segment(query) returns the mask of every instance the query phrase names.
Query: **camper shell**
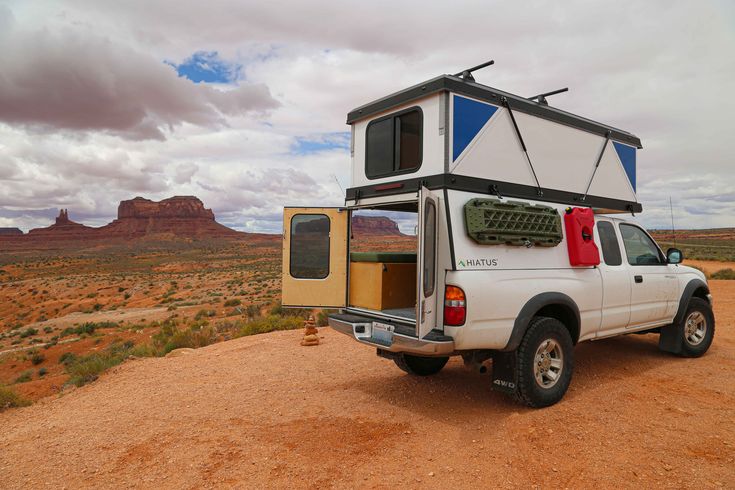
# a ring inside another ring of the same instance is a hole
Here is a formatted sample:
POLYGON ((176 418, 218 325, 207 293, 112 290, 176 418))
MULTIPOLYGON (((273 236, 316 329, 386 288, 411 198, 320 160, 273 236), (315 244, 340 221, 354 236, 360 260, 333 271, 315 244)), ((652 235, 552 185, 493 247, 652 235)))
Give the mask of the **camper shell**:
MULTIPOLYGON (((678 265, 682 254, 676 249, 665 254, 638 224, 614 217, 643 211, 636 195, 636 154, 642 143, 634 134, 548 106, 542 96, 535 101, 477 83, 469 77, 443 75, 351 110, 346 121, 351 127, 351 186, 347 189, 344 208, 284 208, 283 306, 334 308, 340 311, 329 315, 329 326, 377 349, 380 356, 392 358, 404 371, 426 375, 442 367, 449 355, 460 355, 472 366, 493 358, 493 386, 512 393, 523 392, 521 345, 532 330, 561 328, 569 338, 557 343, 567 363, 562 344, 680 325, 693 296, 711 302, 705 277, 696 270, 678 265), (354 247, 357 214, 363 212, 408 213, 416 218, 414 247, 401 251, 390 250, 392 239, 360 251, 354 247), (539 319, 551 318, 564 327, 535 327, 539 319), (633 239, 640 241, 640 255, 630 259, 633 239), (606 262, 606 253, 629 259, 606 262), (645 276, 645 288, 637 281, 645 276)), ((679 333, 662 335, 662 348, 676 353, 686 347, 685 336, 679 333)), ((528 405, 542 406, 557 396, 523 396, 528 405)), ((550 369, 554 351, 541 354, 550 369)), ((711 310, 705 318, 715 327, 711 310)))

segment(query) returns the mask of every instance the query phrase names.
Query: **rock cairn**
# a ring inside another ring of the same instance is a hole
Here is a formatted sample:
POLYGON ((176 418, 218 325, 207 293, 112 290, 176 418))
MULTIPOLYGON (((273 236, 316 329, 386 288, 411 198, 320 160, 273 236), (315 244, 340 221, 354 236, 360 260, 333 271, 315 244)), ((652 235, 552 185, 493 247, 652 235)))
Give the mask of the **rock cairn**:
POLYGON ((310 315, 308 319, 304 321, 304 328, 305 326, 304 336, 301 342, 301 346, 312 346, 317 345, 320 343, 318 335, 318 330, 315 325, 315 321, 313 315, 310 315))

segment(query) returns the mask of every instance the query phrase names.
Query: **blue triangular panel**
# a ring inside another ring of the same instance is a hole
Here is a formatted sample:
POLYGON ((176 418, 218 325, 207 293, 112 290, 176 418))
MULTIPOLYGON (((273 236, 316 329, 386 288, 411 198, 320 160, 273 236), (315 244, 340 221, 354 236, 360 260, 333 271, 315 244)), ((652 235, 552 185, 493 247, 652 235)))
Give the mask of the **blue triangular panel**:
POLYGON ((632 186, 634 191, 636 191, 636 148, 616 142, 613 142, 616 151, 632 186))
POLYGON ((474 138, 497 110, 497 107, 458 96, 454 96, 453 125, 453 161, 457 159, 458 157, 474 138))

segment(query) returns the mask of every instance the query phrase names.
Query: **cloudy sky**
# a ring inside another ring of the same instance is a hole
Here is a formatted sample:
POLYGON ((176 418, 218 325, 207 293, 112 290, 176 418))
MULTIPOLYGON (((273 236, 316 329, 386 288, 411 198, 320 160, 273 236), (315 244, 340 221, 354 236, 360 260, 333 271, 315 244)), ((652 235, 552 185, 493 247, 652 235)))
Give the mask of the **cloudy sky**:
POLYGON ((299 1, 199 0, 101 2, 97 0, 0 0, 0 226, 46 227, 59 208, 68 208, 72 220, 102 226, 115 216, 118 202, 138 195, 153 199, 195 194, 214 210, 220 222, 245 231, 279 231, 283 205, 334 205, 344 202, 340 188, 349 186, 349 132, 344 120, 349 109, 407 86, 493 58, 497 64, 476 74, 479 82, 515 93, 529 95, 569 85, 570 92, 554 97, 552 105, 634 132, 644 143, 638 157, 639 198, 645 208, 640 220, 649 227, 669 226, 668 198, 672 196, 678 228, 735 226, 735 181, 732 164, 735 102, 735 2, 610 1, 520 2, 299 1))

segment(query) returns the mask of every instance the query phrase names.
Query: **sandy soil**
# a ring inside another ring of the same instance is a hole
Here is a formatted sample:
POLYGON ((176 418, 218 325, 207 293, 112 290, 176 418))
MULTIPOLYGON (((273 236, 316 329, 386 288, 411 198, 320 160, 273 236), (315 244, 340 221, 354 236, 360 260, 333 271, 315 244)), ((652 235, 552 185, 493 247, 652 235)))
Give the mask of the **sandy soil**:
POLYGON ((299 347, 300 331, 280 332, 216 344, 181 357, 129 361, 92 384, 28 407, 0 413, 0 471, 5 489, 53 486, 63 488, 340 487, 521 487, 561 488, 735 487, 735 299, 735 281, 712 281, 718 324, 715 343, 702 359, 680 359, 657 351, 655 335, 634 335, 579 345, 576 351, 575 377, 564 401, 543 411, 523 408, 489 388, 489 377, 469 372, 454 358, 438 376, 417 379, 404 374, 389 361, 376 357, 374 351, 328 329, 322 329, 323 343, 316 347, 299 347))
POLYGON ((707 261, 690 259, 686 259, 683 265, 687 265, 699 267, 702 270, 708 275, 710 275, 720 270, 729 268, 735 270, 735 262, 715 261, 707 261))

